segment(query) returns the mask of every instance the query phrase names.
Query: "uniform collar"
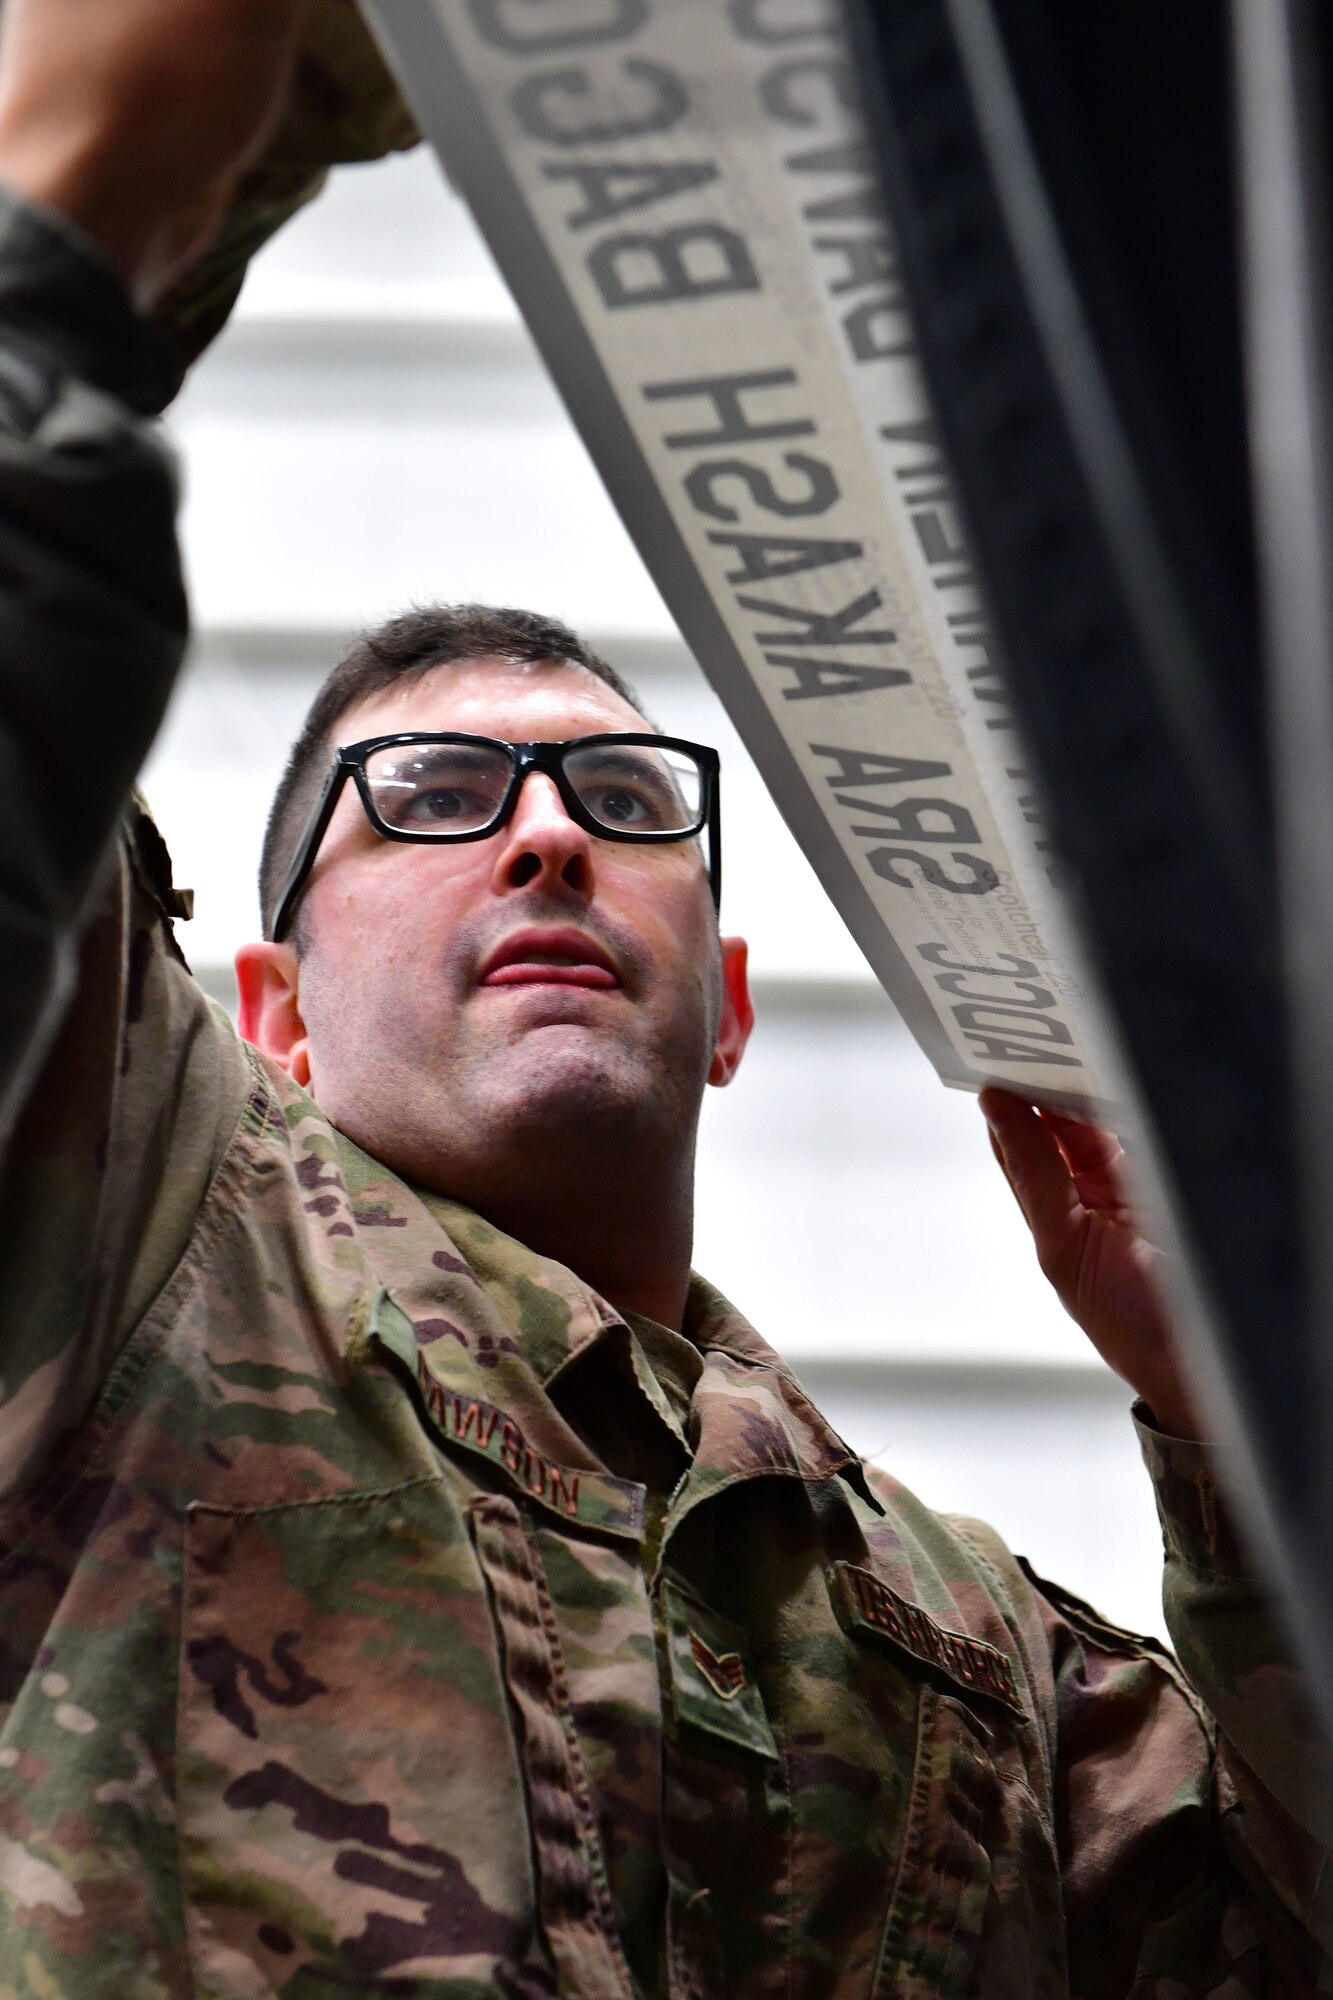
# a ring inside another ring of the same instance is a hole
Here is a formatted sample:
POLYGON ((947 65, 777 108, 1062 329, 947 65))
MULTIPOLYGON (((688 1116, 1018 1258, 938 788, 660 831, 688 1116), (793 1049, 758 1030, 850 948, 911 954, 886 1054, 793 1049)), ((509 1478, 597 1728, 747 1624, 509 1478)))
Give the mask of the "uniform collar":
MULTIPOLYGON (((633 1343, 635 1337, 620 1313, 566 1267, 533 1251, 459 1203, 407 1185, 339 1134, 338 1152, 362 1243, 391 1300, 410 1322, 427 1370, 443 1387, 515 1411, 531 1436, 564 1465, 597 1467, 597 1459, 560 1414, 549 1394, 574 1362, 609 1344, 633 1343)), ((684 1331, 705 1356, 705 1370, 694 1395, 694 1462, 672 1514, 740 1480, 774 1474, 819 1480, 842 1474, 875 1506, 856 1455, 819 1413, 789 1369, 736 1308, 700 1275, 690 1275, 684 1331)))
POLYGON ((410 1332, 422 1374, 450 1396, 481 1401, 516 1421, 526 1442, 556 1465, 591 1471, 601 1470, 600 1462, 551 1402, 545 1388, 555 1371, 607 1331, 593 1294, 559 1266, 549 1265, 463 1207, 414 1188, 328 1126, 332 1136, 362 1257, 382 1289, 375 1332, 404 1362, 403 1341, 410 1332))
POLYGON ((723 1489, 755 1477, 787 1474, 812 1482, 845 1477, 878 1513, 883 1511, 867 1484, 859 1456, 834 1430, 812 1402, 795 1375, 734 1306, 697 1273, 691 1281, 685 1329, 705 1353, 705 1372, 695 1393, 696 1449, 689 1476, 673 1503, 671 1531, 696 1504, 723 1489))

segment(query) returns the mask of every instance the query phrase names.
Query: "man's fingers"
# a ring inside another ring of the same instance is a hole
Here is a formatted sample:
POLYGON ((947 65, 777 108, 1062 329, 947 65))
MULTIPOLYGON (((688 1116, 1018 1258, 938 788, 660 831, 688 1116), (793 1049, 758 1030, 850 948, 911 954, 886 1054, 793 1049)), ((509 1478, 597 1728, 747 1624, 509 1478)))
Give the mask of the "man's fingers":
POLYGON ((1059 1252, 1071 1220, 1081 1205, 1057 1137, 1032 1107, 1006 1092, 988 1089, 981 1094, 981 1105, 1001 1164, 1032 1231, 1043 1267, 1059 1252))
POLYGON ((1120 1141, 1114 1134, 1065 1114, 1043 1108, 1038 1115, 1055 1135, 1072 1171, 1076 1174, 1092 1173, 1115 1168, 1122 1155, 1120 1141))
POLYGON ((992 1152, 1011 1189, 1017 1200, 1017 1192, 1014 1188, 1000 1143, 993 1128, 988 1125, 988 1137, 992 1152))

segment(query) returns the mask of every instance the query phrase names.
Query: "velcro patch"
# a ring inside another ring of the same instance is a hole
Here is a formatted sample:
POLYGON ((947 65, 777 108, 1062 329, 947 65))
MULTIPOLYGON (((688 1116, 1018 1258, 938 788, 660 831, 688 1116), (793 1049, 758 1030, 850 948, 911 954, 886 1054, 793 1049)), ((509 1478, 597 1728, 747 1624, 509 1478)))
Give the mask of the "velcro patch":
POLYGON ((671 1579, 664 1578, 660 1585, 668 1649, 671 1705, 677 1720, 741 1750, 775 1761, 779 1755, 758 1687, 746 1663, 747 1635, 671 1579))

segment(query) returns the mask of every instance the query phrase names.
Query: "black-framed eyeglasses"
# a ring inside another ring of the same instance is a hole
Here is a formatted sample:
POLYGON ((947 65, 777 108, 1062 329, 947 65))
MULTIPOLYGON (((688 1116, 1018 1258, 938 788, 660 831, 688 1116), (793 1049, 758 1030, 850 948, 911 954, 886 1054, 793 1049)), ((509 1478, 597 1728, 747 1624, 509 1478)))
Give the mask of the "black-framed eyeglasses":
POLYGON ((273 919, 272 938, 282 941, 348 776, 353 777, 371 827, 385 839, 407 842, 469 842, 490 837, 512 817, 526 776, 537 770, 553 780, 570 819, 599 838, 620 842, 665 843, 695 838, 708 828, 708 876, 715 904, 721 906, 720 761, 715 750, 685 740, 645 733, 596 734, 560 742, 513 743, 464 733, 409 732, 372 738, 339 748, 297 848, 273 919))

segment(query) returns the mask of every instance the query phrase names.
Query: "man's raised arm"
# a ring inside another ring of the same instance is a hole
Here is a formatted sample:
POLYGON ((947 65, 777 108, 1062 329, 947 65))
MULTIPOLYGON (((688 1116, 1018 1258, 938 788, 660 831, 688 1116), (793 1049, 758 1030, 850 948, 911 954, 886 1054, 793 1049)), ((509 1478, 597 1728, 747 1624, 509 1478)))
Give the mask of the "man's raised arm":
POLYGON ((171 369, 141 314, 209 241, 239 175, 265 139, 283 102, 302 7, 291 0, 6 0, 0 20, 0 968, 0 1138, 2 1142, 73 989, 76 949, 123 804, 158 726, 184 649, 187 616, 174 529, 175 485, 171 461, 149 421, 166 397, 171 369))

